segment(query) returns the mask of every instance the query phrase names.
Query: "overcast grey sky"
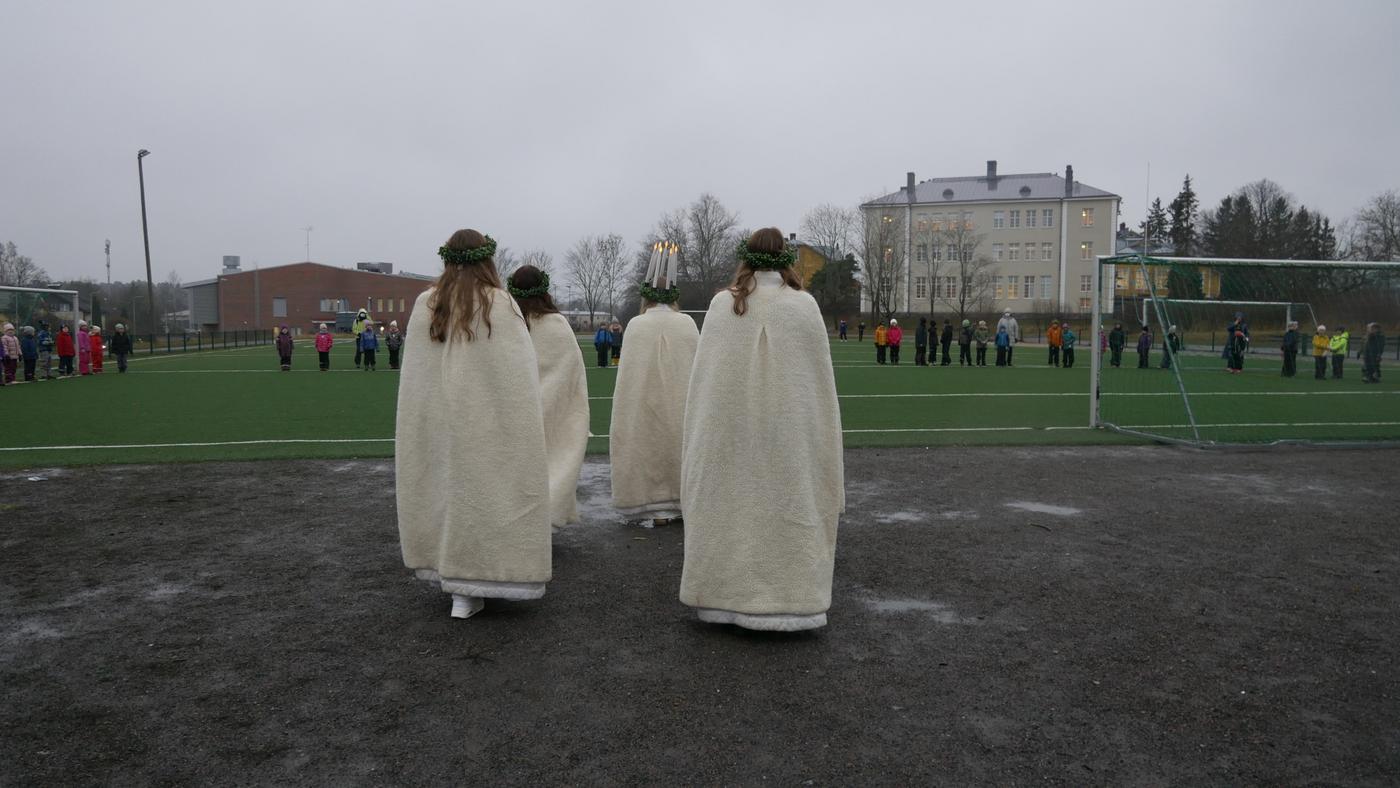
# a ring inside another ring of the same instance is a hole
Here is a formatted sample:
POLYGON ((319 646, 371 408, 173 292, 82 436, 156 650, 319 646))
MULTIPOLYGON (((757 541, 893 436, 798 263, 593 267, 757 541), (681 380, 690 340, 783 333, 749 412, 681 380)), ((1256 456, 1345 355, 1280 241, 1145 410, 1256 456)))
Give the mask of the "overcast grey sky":
POLYGON ((517 3, 419 2, 68 2, 0 0, 0 73, 4 73, 0 233, 58 278, 103 277, 103 239, 113 241, 113 279, 144 278, 135 152, 145 147, 153 265, 158 280, 174 269, 187 281, 214 276, 225 253, 266 266, 301 260, 309 224, 312 259, 338 265, 377 259, 429 274, 441 270, 434 251, 454 229, 470 225, 519 250, 540 246, 557 257, 581 234, 616 232, 635 242, 659 215, 709 190, 739 214, 744 226, 795 230, 804 210, 823 202, 850 204, 899 187, 909 169, 924 177, 979 174, 993 157, 1003 173, 1059 171, 1070 163, 1081 181, 1122 194, 1125 220, 1140 219, 1149 160, 1153 193, 1169 201, 1189 171, 1206 206, 1249 180, 1270 176, 1306 203, 1341 221, 1376 192, 1400 187, 1399 3, 1389 0, 1331 2, 777 2, 517 3))

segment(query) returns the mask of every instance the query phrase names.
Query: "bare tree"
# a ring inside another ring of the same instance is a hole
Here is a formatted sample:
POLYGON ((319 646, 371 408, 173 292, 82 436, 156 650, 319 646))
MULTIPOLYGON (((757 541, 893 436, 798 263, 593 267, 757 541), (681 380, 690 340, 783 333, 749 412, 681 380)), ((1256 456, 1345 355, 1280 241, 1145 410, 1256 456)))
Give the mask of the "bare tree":
POLYGON ((7 286, 26 287, 46 284, 48 276, 44 269, 36 265, 30 257, 19 254, 16 245, 12 242, 6 242, 0 249, 0 283, 7 286))
POLYGON ((598 238, 587 236, 578 240, 565 255, 570 277, 570 283, 579 297, 585 310, 589 312, 591 325, 596 324, 596 314, 609 300, 608 284, 610 275, 606 269, 598 238))
POLYGON ((512 272, 523 264, 519 257, 509 247, 499 247, 496 251, 493 257, 498 273, 501 278, 503 283, 509 276, 512 272))
POLYGON ((1369 261, 1400 261, 1400 192, 1392 190, 1377 195, 1367 202, 1357 213, 1353 220, 1347 223, 1343 233, 1346 256, 1353 259, 1369 261))
POLYGON ((954 220, 945 223, 936 235, 943 248, 941 266, 942 282, 933 281, 933 299, 955 312, 960 320, 990 307, 993 293, 993 272, 996 263, 979 250, 985 236, 976 232, 971 222, 954 220))
POLYGON ((553 263, 553 259, 551 255, 544 250, 538 249, 533 249, 525 251, 521 259, 520 265, 532 265, 547 275, 552 273, 553 263))
POLYGON ((805 242, 821 251, 828 261, 842 259, 847 250, 857 245, 854 241, 859 220, 855 210, 831 204, 822 204, 808 211, 802 218, 799 230, 802 238, 805 242))
POLYGON ((737 232, 738 215, 725 208, 715 196, 705 192, 685 210, 686 238, 685 252, 679 260, 683 277, 697 283, 707 298, 725 286, 732 274, 735 264, 735 250, 740 237, 737 232))
POLYGON ((627 274, 628 261, 625 250, 625 239, 616 233, 596 238, 595 243, 609 313, 616 316, 618 303, 625 299, 625 290, 630 289, 627 274))
POLYGON ((892 314, 899 301, 905 242, 904 212, 896 207, 876 207, 856 211, 856 233, 857 251, 861 259, 863 284, 870 300, 872 324, 878 325, 884 317, 892 314))

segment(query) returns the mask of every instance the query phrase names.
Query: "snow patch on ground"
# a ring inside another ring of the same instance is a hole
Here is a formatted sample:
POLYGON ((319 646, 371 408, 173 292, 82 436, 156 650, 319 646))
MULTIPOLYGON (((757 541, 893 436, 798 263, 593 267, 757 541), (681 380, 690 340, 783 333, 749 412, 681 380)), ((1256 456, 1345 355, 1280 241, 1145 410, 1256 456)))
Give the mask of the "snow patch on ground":
POLYGON ((947 520, 974 520, 980 517, 978 512, 970 510, 950 510, 938 513, 939 518, 947 520))
POLYGON ((1024 501, 1014 501, 1003 504, 1007 507, 1033 513, 1067 517, 1081 514, 1082 510, 1072 507, 1024 501))
POLYGON ((190 589, 187 585, 171 583, 163 583, 146 593, 146 599, 150 601, 165 601, 185 593, 190 589))
POLYGON ((870 610, 878 614, 907 614, 911 613, 924 614, 938 623, 948 625, 977 623, 976 619, 959 615, 951 606, 936 601, 901 598, 882 598, 867 597, 863 601, 870 610))
POLYGON ((597 523, 615 522, 622 518, 611 505, 611 492, 610 467, 607 462, 591 461, 582 465, 578 489, 578 513, 580 522, 597 523))
POLYGON ((27 619, 20 622, 16 628, 4 633, 3 641, 8 644, 16 644, 41 640, 50 640, 62 637, 62 632, 40 621, 32 619, 27 619))

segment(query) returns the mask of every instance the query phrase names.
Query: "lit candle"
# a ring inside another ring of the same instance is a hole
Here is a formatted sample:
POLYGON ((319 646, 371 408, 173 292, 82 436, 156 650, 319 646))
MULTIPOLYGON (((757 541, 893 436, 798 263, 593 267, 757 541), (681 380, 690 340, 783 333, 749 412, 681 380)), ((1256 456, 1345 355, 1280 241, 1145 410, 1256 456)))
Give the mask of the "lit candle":
POLYGON ((662 245, 659 241, 653 244, 653 250, 648 264, 647 281, 649 284, 653 281, 658 272, 658 267, 662 257, 661 249, 662 245))

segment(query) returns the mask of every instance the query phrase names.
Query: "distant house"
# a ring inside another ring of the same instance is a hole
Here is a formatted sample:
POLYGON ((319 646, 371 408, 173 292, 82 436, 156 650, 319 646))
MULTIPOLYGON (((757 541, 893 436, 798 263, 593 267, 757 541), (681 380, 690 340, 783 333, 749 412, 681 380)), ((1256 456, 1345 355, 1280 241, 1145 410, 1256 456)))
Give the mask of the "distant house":
MULTIPOLYGON (((1187 297, 1181 293, 1171 294, 1169 284, 1171 268, 1159 266, 1150 268, 1154 283, 1150 288, 1145 270, 1127 265, 1115 265, 1114 270, 1114 297, 1145 296, 1155 294, 1165 297, 1187 297)), ((1120 223, 1115 238, 1115 255, 1143 254, 1143 250, 1147 247, 1147 255, 1153 257, 1175 257, 1175 247, 1168 237, 1155 238, 1145 241, 1144 233, 1128 228, 1125 223, 1120 223)), ((1200 279, 1201 287, 1200 297, 1210 299, 1220 298, 1221 270, 1213 268, 1194 268, 1194 275, 1200 279)))
POLYGON ((189 323, 193 330, 222 331, 275 328, 285 324, 296 334, 312 333, 321 321, 335 326, 338 313, 366 309, 377 322, 396 320, 404 330, 416 297, 431 286, 437 277, 402 272, 395 274, 388 263, 365 265, 359 270, 309 262, 303 262, 243 271, 236 257, 226 258, 224 271, 216 278, 189 283, 182 288, 189 293, 189 323))

